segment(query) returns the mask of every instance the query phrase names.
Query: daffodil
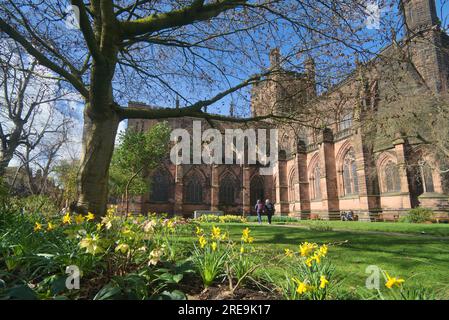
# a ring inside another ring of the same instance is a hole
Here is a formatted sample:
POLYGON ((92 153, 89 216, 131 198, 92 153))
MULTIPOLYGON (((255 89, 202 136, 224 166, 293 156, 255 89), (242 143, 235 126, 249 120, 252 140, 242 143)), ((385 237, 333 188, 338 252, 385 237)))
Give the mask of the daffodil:
POLYGON ((196 235, 200 235, 204 233, 204 230, 201 228, 197 226, 196 227, 196 235))
POLYGON ((310 255, 317 247, 317 244, 313 243, 305 242, 299 246, 299 251, 301 255, 301 256, 306 257, 310 255))
POLYGON ((326 256, 328 252, 328 246, 326 245, 322 245, 319 249, 319 251, 322 256, 326 256))
POLYGON ((75 222, 76 224, 80 224, 84 222, 84 218, 82 214, 79 214, 75 216, 75 222))
POLYGON ((307 258, 305 262, 305 263, 309 268, 312 267, 312 263, 314 259, 312 258, 307 258))
POLYGON ((35 221, 34 231, 36 232, 41 230, 42 229, 42 225, 40 223, 36 222, 35 221))
POLYGON ((294 252, 292 250, 288 249, 284 249, 285 251, 285 255, 288 257, 292 257, 294 256, 294 252))
POLYGON ((316 262, 318 265, 321 261, 321 256, 319 252, 316 252, 312 257, 311 259, 316 261, 316 262))
POLYGON ((250 234, 251 230, 249 228, 245 228, 242 232, 242 235, 241 240, 246 243, 252 243, 254 240, 254 238, 250 236, 250 234))
POLYGON ((211 236, 212 234, 212 239, 220 239, 221 233, 221 229, 218 227, 214 226, 212 227, 212 231, 211 236))
POLYGON ((240 252, 242 255, 245 251, 245 250, 243 246, 241 246, 240 248, 240 252))
POLYGON ((97 223, 96 226, 96 230, 99 231, 100 231, 103 225, 102 223, 97 223))
POLYGON ((327 286, 329 282, 326 278, 325 276, 321 275, 320 278, 320 283, 319 287, 322 289, 323 289, 327 286))
POLYGON ((200 236, 198 240, 201 248, 204 248, 207 243, 207 242, 206 238, 202 235, 203 236, 200 236))
POLYGON ((63 224, 71 224, 71 218, 69 213, 66 213, 63 217, 63 224))
POLYGON ((56 227, 50 222, 48 222, 47 227, 47 231, 50 231, 54 229, 56 227))
POLYGON ((88 213, 85 217, 86 221, 90 221, 95 219, 95 215, 93 213, 89 212, 88 213))
POLYGON ((297 292, 300 296, 310 290, 310 286, 308 286, 306 282, 303 282, 296 278, 292 278, 292 279, 297 285, 296 293, 297 292))
POLYGON ((387 274, 389 273, 385 273, 387 278, 387 282, 386 282, 385 286, 390 289, 394 286, 400 287, 405 281, 405 280, 401 278, 391 277, 387 274))
POLYGON ((216 242, 212 242, 211 246, 212 250, 212 251, 216 251, 217 247, 217 243, 216 242))

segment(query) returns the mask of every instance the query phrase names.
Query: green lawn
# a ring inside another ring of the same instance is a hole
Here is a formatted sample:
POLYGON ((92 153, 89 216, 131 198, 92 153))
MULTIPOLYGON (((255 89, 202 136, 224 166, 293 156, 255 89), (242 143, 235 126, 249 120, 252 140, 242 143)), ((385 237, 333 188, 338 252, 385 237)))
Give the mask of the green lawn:
MULTIPOLYGON (((355 222, 333 221, 300 220, 294 219, 287 217, 275 217, 273 223, 275 225, 296 225, 309 227, 315 225, 323 225, 328 226, 334 229, 352 231, 373 231, 382 232, 405 233, 420 235, 429 235, 449 237, 449 224, 416 224, 410 223, 388 222, 378 222, 374 223, 366 222, 355 222)), ((258 220, 254 217, 250 217, 251 222, 258 220)), ((266 222, 267 218, 263 216, 263 221, 266 222)))
POLYGON ((362 231, 367 230, 405 232, 417 232, 423 227, 429 234, 431 230, 445 231, 440 234, 449 234, 449 225, 413 225, 391 224, 347 223, 331 222, 335 227, 346 226, 352 226, 358 232, 344 231, 312 231, 306 228, 290 226, 274 226, 251 224, 217 224, 224 230, 228 230, 233 239, 238 239, 242 229, 248 226, 252 230, 251 235, 255 237, 255 243, 257 250, 263 254, 267 261, 266 267, 262 268, 272 277, 279 277, 283 276, 281 268, 277 267, 277 263, 282 256, 285 248, 296 250, 301 242, 307 241, 322 244, 349 241, 341 245, 332 246, 329 251, 329 256, 333 261, 340 276, 344 279, 342 285, 348 289, 364 288, 366 276, 365 270, 368 265, 376 265, 393 276, 399 276, 405 279, 408 286, 412 287, 418 284, 431 288, 437 292, 439 297, 449 298, 449 237, 434 237, 425 235, 395 234, 382 234, 362 231))

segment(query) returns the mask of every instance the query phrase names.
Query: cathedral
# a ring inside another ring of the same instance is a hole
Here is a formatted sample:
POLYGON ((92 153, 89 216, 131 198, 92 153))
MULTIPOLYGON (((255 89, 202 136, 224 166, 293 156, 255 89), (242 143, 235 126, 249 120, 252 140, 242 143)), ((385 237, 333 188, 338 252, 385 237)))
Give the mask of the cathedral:
MULTIPOLYGON (((303 74, 283 69, 279 49, 272 49, 270 56, 271 69, 277 71, 251 88, 251 112, 253 116, 276 114, 298 115, 303 121, 273 123, 279 130, 279 155, 273 175, 260 175, 260 165, 194 164, 175 165, 168 158, 156 171, 147 173, 151 191, 133 199, 132 208, 139 213, 160 212, 191 217, 196 210, 221 211, 230 214, 253 214, 256 201, 270 199, 275 205, 277 215, 295 216, 304 219, 339 219, 342 213, 352 211, 361 221, 395 220, 413 208, 422 206, 444 215, 449 214, 449 177, 438 170, 436 162, 421 141, 389 126, 387 129, 379 125, 394 119, 395 108, 418 108, 424 97, 446 96, 448 89, 449 63, 449 36, 440 29, 434 0, 405 0, 401 3, 408 31, 403 40, 384 48, 376 58, 364 64, 356 62, 356 68, 345 80, 325 92, 317 92, 315 61, 311 58, 305 61, 303 74)), ((192 129, 193 117, 166 119, 170 127, 192 129)), ((128 121, 128 128, 146 130, 159 121, 134 119, 128 121)), ((220 129, 243 126, 232 122, 221 122, 216 125, 220 129)), ((143 104, 130 102, 132 107, 151 108, 143 104)), ((203 131, 211 126, 207 121, 201 119, 203 131)))

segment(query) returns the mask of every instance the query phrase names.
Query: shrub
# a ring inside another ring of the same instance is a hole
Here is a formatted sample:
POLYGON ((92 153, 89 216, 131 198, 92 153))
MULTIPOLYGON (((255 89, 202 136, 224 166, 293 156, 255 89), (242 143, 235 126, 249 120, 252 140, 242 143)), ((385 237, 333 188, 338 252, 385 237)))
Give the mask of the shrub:
POLYGON ((59 211, 57 206, 55 204, 54 200, 47 196, 43 195, 33 195, 26 197, 22 198, 16 197, 11 200, 11 206, 13 210, 21 211, 25 213, 32 214, 40 214, 48 216, 53 214, 59 211))
POLYGON ((416 207, 418 208, 411 209, 406 216, 401 217, 399 221, 401 222, 410 223, 423 223, 429 221, 431 221, 433 216, 433 211, 430 209, 420 207, 416 207))
MULTIPOLYGON (((276 216, 272 216, 272 223, 293 223, 301 221, 301 219, 296 217, 284 216, 279 216, 274 215, 276 216)), ((250 222, 257 222, 258 220, 257 216, 250 216, 246 219, 250 222)), ((262 216, 262 220, 263 222, 267 222, 268 220, 267 216, 262 216)))
POLYGON ((168 219, 151 216, 131 216, 127 218, 116 215, 115 208, 111 208, 98 224, 93 214, 82 215, 46 216, 32 213, 24 215, 19 212, 8 214, 0 212, 0 218, 5 222, 0 224, 0 277, 4 285, 0 289, 0 299, 33 297, 44 299, 67 298, 90 298, 94 297, 104 299, 124 298, 135 299, 158 298, 184 298, 176 289, 178 283, 182 278, 183 271, 171 261, 182 261, 185 257, 181 255, 176 244, 179 238, 177 233, 179 228, 187 232, 186 222, 180 219, 168 219), (84 285, 79 290, 67 291, 65 284, 66 275, 65 270, 68 265, 76 265, 81 272, 84 285))
POLYGON ((220 216, 210 214, 212 215, 204 215, 200 216, 197 220, 204 223, 246 223, 247 219, 241 216, 235 215, 226 215, 220 216))
POLYGON ((308 229, 312 231, 323 232, 328 231, 332 231, 333 229, 331 225, 328 222, 324 221, 313 221, 308 225, 308 229))

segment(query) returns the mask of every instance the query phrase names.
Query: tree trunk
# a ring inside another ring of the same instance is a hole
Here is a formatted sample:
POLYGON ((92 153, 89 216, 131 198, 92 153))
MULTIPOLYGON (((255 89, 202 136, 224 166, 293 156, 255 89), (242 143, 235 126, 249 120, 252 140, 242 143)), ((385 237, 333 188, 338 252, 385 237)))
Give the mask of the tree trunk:
MULTIPOLYGON (((120 120, 118 116, 115 112, 111 111, 101 116, 97 114, 94 118, 85 111, 84 120, 83 139, 81 163, 78 181, 79 195, 77 205, 77 211, 83 213, 92 212, 98 216, 102 216, 106 213, 108 196, 108 175, 110 163, 114 147, 117 130, 120 120)), ((87 106, 86 110, 90 110, 87 106)))
POLYGON ((0 175, 2 178, 5 174, 6 172, 6 168, 10 165, 9 164, 13 157, 13 154, 8 153, 4 152, 6 153, 0 156, 0 175))

